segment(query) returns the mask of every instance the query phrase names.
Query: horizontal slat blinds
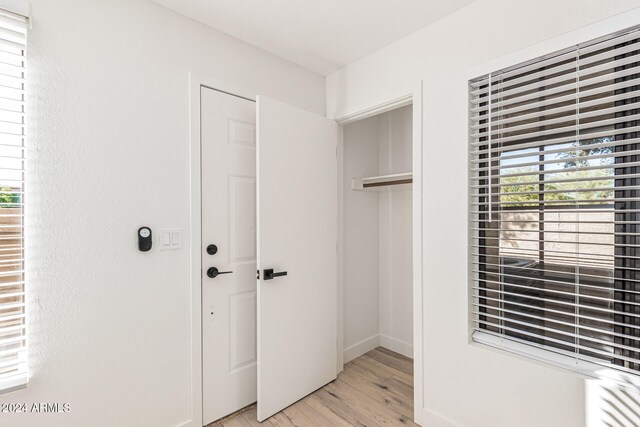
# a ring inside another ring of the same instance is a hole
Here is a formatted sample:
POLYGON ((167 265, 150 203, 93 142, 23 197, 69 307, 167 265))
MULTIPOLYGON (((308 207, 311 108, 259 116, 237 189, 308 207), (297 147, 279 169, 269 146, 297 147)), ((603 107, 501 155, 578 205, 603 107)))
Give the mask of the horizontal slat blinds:
POLYGON ((633 374, 640 373, 640 32, 634 28, 629 30, 472 80, 470 84, 470 208, 471 308, 475 340, 485 343, 510 341, 530 348, 532 354, 539 354, 540 349, 633 374))
POLYGON ((25 385, 27 380, 24 261, 24 241, 23 224, 24 202, 25 105, 25 58, 27 23, 27 18, 0 10, 0 391, 11 390, 25 385))

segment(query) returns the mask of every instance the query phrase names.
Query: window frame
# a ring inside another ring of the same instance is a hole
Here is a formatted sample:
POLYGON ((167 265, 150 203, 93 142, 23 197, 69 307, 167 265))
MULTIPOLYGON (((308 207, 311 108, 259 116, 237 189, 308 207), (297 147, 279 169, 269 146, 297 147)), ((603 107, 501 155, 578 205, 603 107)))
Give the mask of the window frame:
MULTIPOLYGON (((477 299, 474 295, 474 256, 472 248, 472 242, 479 234, 474 236, 473 228, 472 199, 472 178, 475 174, 471 170, 474 166, 471 161, 473 157, 468 149, 468 187, 469 195, 468 218, 469 242, 467 246, 468 252, 468 290, 469 294, 468 315, 469 334, 468 339, 470 344, 495 350, 497 348, 525 358, 572 371, 586 377, 597 378, 607 378, 634 387, 640 386, 640 374, 629 374, 586 360, 581 360, 560 351, 555 352, 548 349, 536 348, 529 341, 525 344, 509 339, 503 339, 493 335, 480 333, 474 326, 473 301, 477 299)), ((625 15, 617 19, 611 19, 599 26, 599 36, 594 39, 593 28, 588 27, 551 40, 504 57, 499 60, 484 64, 469 71, 467 80, 471 81, 496 70, 506 71, 529 65, 548 58, 552 58, 574 49, 573 45, 580 45, 585 47, 631 31, 638 30, 637 21, 625 15), (525 61, 521 61, 522 57, 535 58, 525 61), (566 47, 561 50, 557 50, 558 46, 566 47), (506 64, 517 64, 505 67, 506 64), (591 40, 585 44, 583 40, 591 40), (541 52, 553 52, 544 54, 541 52)), ((468 107, 469 124, 472 124, 470 109, 468 107)), ((469 131, 469 144, 474 140, 469 131)), ((469 106, 472 106, 471 99, 472 95, 469 93, 469 106)))

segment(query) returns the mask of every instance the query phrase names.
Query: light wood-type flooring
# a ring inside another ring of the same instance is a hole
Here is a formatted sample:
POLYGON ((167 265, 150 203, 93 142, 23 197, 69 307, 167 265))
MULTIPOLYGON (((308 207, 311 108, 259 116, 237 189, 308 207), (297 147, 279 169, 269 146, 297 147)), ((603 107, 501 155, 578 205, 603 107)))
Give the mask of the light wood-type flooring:
POLYGON ((336 380, 327 385, 261 423, 256 420, 256 407, 252 406, 231 417, 216 422, 207 427, 268 427, 273 426, 294 427, 332 427, 365 426, 369 427, 390 426, 418 426, 413 421, 413 360, 381 347, 379 347, 346 364, 336 380))

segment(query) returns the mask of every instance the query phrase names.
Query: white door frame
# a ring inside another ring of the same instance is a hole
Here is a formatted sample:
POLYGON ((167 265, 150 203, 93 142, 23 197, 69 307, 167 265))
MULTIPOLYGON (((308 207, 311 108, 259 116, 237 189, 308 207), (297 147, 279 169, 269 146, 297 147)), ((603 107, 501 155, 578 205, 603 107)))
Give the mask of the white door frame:
POLYGON ((190 339, 191 367, 190 371, 191 387, 191 411, 190 420, 180 425, 186 427, 202 427, 203 423, 202 378, 202 297, 201 293, 202 279, 201 203, 201 125, 200 121, 201 111, 201 88, 204 87, 247 99, 254 102, 258 92, 194 73, 189 73, 190 121, 190 246, 190 339))
MULTIPOLYGON (((202 427, 203 418, 202 409, 202 307, 201 288, 202 284, 201 233, 201 136, 200 127, 201 105, 200 90, 204 87, 255 101, 258 94, 256 90, 238 86, 193 72, 189 74, 190 136, 190 290, 190 346, 191 412, 189 420, 181 424, 181 427, 202 427)), ((419 425, 422 421, 423 399, 422 364, 424 360, 422 341, 423 298, 422 287, 423 268, 422 257, 423 249, 422 226, 423 209, 422 196, 422 81, 414 90, 397 98, 374 104, 355 113, 336 118, 337 122, 342 125, 407 105, 413 105, 413 291, 414 402, 414 419, 419 425)), ((343 363, 342 274, 342 214, 338 226, 338 306, 338 367, 341 372, 343 363)), ((338 182, 342 183, 342 138, 339 139, 339 170, 338 182)), ((342 192, 340 184, 338 191, 338 209, 342 211, 342 192)))
POLYGON ((413 341, 414 363, 414 421, 418 424, 423 423, 423 394, 424 390, 422 366, 424 362, 423 345, 423 238, 422 234, 423 204, 422 174, 423 162, 422 146, 423 134, 423 86, 421 80, 412 91, 382 102, 375 102, 371 105, 358 111, 335 118, 340 125, 340 132, 338 144, 338 206, 339 212, 338 235, 338 372, 343 371, 344 361, 344 327, 343 323, 344 293, 344 260, 343 255, 344 243, 343 198, 344 178, 343 174, 344 166, 343 150, 344 146, 343 133, 344 125, 393 110, 408 105, 412 105, 413 125, 413 136, 412 153, 413 175, 412 198, 413 210, 412 214, 413 256, 412 262, 413 270, 413 341))

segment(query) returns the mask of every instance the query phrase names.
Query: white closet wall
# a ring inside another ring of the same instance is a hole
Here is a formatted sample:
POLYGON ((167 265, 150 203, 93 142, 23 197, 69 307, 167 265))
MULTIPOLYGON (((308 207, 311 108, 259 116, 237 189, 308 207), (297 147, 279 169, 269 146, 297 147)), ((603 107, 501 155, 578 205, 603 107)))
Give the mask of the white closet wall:
POLYGON ((378 118, 374 117, 345 126, 343 156, 344 161, 343 204, 343 298, 344 345, 345 363, 379 344, 379 203, 377 195, 363 191, 352 191, 351 186, 351 178, 356 177, 377 175, 379 166, 378 153, 378 118))
POLYGON ((373 191, 354 191, 351 187, 351 178, 407 172, 411 171, 412 161, 412 110, 409 106, 344 126, 344 161, 343 206, 344 229, 343 233, 344 287, 344 358, 346 362, 380 345, 412 357, 412 195, 410 186, 400 189, 373 191))
MULTIPOLYGON (((411 186, 402 186, 402 189, 395 189, 378 193, 379 203, 379 260, 380 264, 379 277, 379 322, 380 345, 412 358, 412 291, 412 195, 411 186)), ((412 107, 408 106, 401 109, 391 111, 379 117, 378 121, 379 137, 379 175, 412 171, 412 107)))

